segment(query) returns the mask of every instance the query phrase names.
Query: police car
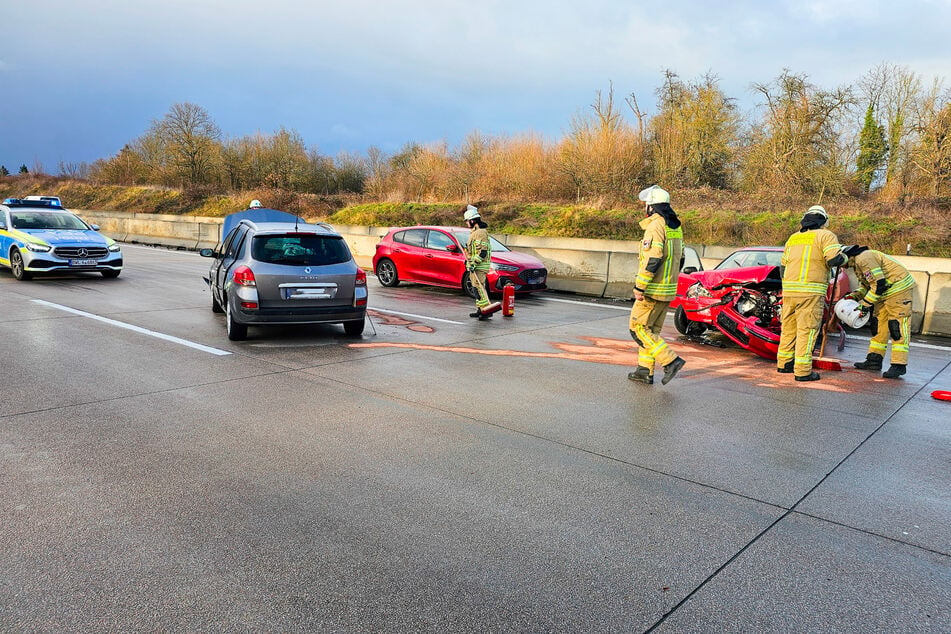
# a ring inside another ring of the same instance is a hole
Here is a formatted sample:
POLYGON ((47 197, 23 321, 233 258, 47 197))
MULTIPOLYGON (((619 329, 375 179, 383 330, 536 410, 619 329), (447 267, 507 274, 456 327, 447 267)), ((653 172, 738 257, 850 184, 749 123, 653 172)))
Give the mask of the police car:
POLYGON ((29 280, 34 274, 47 273, 99 272, 105 278, 115 278, 121 273, 123 263, 120 247, 115 241, 99 233, 97 225, 89 225, 74 214, 65 210, 57 200, 32 200, 8 198, 0 206, 0 266, 9 268, 17 280, 29 280))

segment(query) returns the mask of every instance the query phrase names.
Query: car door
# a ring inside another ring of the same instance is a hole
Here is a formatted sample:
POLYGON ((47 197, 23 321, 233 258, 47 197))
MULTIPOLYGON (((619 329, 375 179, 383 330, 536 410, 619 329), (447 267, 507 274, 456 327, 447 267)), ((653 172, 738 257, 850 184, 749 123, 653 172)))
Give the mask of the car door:
POLYGON ((426 273, 430 282, 437 285, 456 286, 460 285, 465 267, 465 257, 461 249, 452 236, 442 230, 430 229, 427 237, 426 250, 424 257, 427 261, 426 273))
POLYGON ((218 256, 214 259, 210 273, 212 281, 213 292, 223 306, 226 284, 236 259, 239 250, 247 231, 246 227, 238 224, 225 239, 218 256))
POLYGON ((0 211, 0 261, 5 265, 9 265, 9 252, 12 242, 12 238, 9 233, 11 229, 9 216, 5 210, 0 211))
POLYGON ((397 265, 401 279, 409 281, 422 281, 425 277, 425 272, 428 262, 425 257, 426 252, 425 248, 427 229, 413 228, 402 232, 401 240, 399 244, 397 265))

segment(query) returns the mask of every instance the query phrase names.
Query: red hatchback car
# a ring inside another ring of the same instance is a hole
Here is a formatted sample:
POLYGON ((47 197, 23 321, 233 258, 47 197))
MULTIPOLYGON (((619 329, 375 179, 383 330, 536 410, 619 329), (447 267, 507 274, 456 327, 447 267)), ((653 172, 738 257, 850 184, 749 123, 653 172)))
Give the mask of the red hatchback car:
MULTIPOLYGON (((716 329, 744 348, 768 359, 775 359, 779 340, 782 291, 780 269, 783 247, 750 247, 735 251, 710 271, 699 270, 699 260, 694 253, 678 279, 677 297, 670 305, 675 309, 674 324, 680 333, 694 336, 701 335, 706 329, 716 329)), ((830 284, 828 295, 832 304, 850 291, 850 283, 846 271, 839 269, 837 284, 830 284)))
MULTIPOLYGON (((439 226, 414 226, 390 229, 377 245, 373 260, 374 270, 382 286, 393 287, 403 281, 459 289, 471 297, 477 297, 465 267, 464 247, 471 232, 466 228, 439 226)), ((517 294, 546 289, 547 269, 539 259, 527 254, 512 251, 490 236, 492 247, 491 269, 487 275, 489 293, 501 292, 503 287, 513 285, 517 294)))

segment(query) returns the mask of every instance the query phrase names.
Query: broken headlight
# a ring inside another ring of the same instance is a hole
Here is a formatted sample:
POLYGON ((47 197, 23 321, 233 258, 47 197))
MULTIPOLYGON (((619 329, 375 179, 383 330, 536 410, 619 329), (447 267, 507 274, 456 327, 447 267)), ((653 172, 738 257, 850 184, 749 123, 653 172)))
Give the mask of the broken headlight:
POLYGON ((687 288, 686 297, 693 299, 706 297, 707 298, 712 297, 712 295, 699 281, 687 288))

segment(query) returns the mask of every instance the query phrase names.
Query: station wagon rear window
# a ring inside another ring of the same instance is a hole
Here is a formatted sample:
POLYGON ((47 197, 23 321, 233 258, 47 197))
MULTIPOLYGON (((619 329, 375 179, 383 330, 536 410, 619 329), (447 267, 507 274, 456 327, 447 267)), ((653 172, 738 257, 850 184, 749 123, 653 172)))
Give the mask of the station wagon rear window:
POLYGON ((351 260, 349 249, 341 236, 324 236, 308 234, 295 234, 291 235, 263 235, 254 237, 251 247, 251 257, 260 262, 301 266, 319 266, 343 263, 351 260))

